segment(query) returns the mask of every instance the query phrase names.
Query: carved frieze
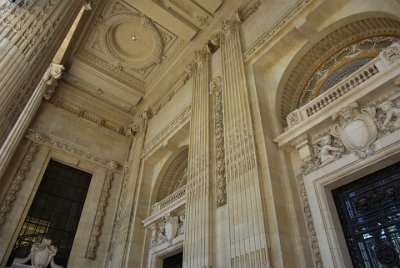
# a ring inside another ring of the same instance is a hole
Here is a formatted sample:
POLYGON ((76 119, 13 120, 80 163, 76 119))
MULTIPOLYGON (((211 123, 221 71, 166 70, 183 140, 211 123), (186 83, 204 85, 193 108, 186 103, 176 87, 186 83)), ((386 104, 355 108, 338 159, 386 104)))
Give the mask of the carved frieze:
POLYGON ((303 214, 308 234, 308 239, 311 251, 314 264, 314 267, 318 268, 322 268, 323 264, 320 252, 319 245, 314 225, 312 215, 306 190, 305 188, 303 176, 299 175, 297 179, 298 188, 301 202, 303 210, 303 214))
POLYGON ((96 259, 96 250, 98 246, 99 237, 100 237, 104 221, 105 211, 107 207, 110 194, 111 187, 114 177, 115 172, 118 167, 118 163, 113 161, 107 162, 108 169, 106 177, 104 181, 99 203, 97 209, 94 222, 91 233, 87 250, 85 257, 91 259, 96 259))
POLYGON ((217 200, 217 207, 223 206, 227 203, 226 184, 225 161, 224 136, 223 113, 223 109, 222 86, 222 81, 221 76, 217 76, 215 79, 210 82, 210 90, 214 95, 215 129, 215 136, 216 156, 216 160, 217 200))
POLYGON ((398 99, 381 99, 381 101, 373 101, 360 110, 357 103, 353 103, 333 115, 332 119, 339 122, 320 132, 313 140, 311 145, 312 149, 310 156, 303 159, 302 174, 308 174, 326 165, 339 159, 345 154, 354 153, 362 159, 374 153, 374 148, 373 144, 377 139, 394 132, 400 130, 400 104, 398 99))
MULTIPOLYGON (((106 159, 84 149, 82 149, 74 145, 68 143, 60 139, 56 138, 50 136, 32 129, 29 129, 26 138, 36 143, 45 145, 55 149, 60 150, 67 153, 75 155, 80 158, 93 162, 102 166, 107 167, 108 163, 113 160, 106 159)), ((124 164, 118 163, 119 166, 123 166, 124 164)))
POLYGON ((5 223, 7 216, 11 209, 17 197, 17 194, 21 188, 23 182, 26 178, 26 176, 30 169, 35 156, 39 149, 39 144, 33 143, 29 148, 13 180, 9 189, 1 203, 0 208, 0 227, 5 223))

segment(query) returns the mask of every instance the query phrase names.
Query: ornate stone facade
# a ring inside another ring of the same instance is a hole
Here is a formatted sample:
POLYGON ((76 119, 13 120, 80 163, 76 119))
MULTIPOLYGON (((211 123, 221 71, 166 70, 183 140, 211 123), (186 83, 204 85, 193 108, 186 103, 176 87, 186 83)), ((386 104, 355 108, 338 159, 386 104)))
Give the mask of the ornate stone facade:
MULTIPOLYGON (((352 0, 346 1, 292 0, 288 1, 170 0, 146 1, 122 0, 73 1, 49 0, 0 0, 0 89, 0 179, 0 267, 9 265, 20 240, 18 235, 50 159, 93 174, 66 266, 71 267, 162 267, 167 258, 181 254, 183 267, 351 267, 353 263, 332 193, 341 187, 400 160, 400 30, 399 1, 386 1, 384 5, 372 1, 352 0), (53 57, 58 48, 64 56, 53 57)), ((50 237, 55 247, 63 247, 57 239, 50 237)), ((376 257, 382 259, 382 247, 378 247, 376 257)))

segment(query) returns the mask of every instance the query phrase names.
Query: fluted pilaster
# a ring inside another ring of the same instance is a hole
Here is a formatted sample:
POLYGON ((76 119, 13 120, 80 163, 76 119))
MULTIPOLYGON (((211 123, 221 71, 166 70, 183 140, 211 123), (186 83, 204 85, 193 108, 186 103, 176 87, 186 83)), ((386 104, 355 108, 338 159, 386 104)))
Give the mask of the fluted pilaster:
POLYGON ((209 178, 210 174, 209 169, 209 93, 208 89, 209 79, 209 54, 205 51, 196 51, 196 62, 190 66, 192 73, 193 88, 192 93, 192 109, 190 131, 188 170, 187 199, 186 204, 186 223, 184 247, 184 255, 183 259, 184 267, 193 268, 211 267, 210 232, 210 207, 209 203, 210 187, 209 178))
POLYGON ((7 0, 0 0, 0 143, 1 145, 4 141, 33 91, 40 80, 41 74, 43 73, 55 54, 84 2, 84 0, 63 1, 61 0, 17 0, 14 2, 7 0))
POLYGON ((230 261, 231 267, 270 267, 267 245, 266 227, 264 217, 264 212, 261 200, 260 177, 258 169, 251 116, 240 41, 238 15, 233 19, 223 22, 223 34, 220 39, 222 63, 222 86, 223 94, 225 146, 227 203, 228 207, 229 219, 230 261))
POLYGON ((127 267, 127 255, 129 251, 130 228, 133 220, 133 211, 135 196, 135 189, 138 182, 139 173, 141 162, 141 158, 149 119, 151 118, 151 111, 147 110, 132 124, 130 126, 130 131, 133 139, 129 157, 127 164, 124 169, 124 175, 120 198, 116 217, 113 228, 112 235, 108 251, 106 267, 127 267))
POLYGON ((62 72, 65 68, 61 65, 51 63, 42 78, 32 95, 28 102, 25 106, 23 110, 4 143, 0 148, 0 178, 3 176, 7 166, 16 150, 18 145, 22 139, 41 104, 43 98, 49 98, 54 89, 57 80, 61 78, 62 72))

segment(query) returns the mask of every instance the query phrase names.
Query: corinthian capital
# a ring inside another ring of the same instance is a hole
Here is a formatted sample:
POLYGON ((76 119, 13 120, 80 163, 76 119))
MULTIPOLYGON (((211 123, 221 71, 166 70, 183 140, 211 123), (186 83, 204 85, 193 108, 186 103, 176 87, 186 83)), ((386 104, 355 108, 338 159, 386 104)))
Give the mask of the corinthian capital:
POLYGON ((198 66, 196 62, 192 62, 186 65, 186 70, 189 75, 193 75, 196 71, 198 66))
POLYGON ((59 64, 51 63, 44 74, 42 79, 49 85, 50 85, 56 80, 60 79, 64 70, 65 70, 64 66, 59 64))
POLYGON ((235 12, 231 18, 222 21, 222 30, 225 34, 229 35, 237 30, 239 26, 240 20, 240 18, 237 12, 235 12))

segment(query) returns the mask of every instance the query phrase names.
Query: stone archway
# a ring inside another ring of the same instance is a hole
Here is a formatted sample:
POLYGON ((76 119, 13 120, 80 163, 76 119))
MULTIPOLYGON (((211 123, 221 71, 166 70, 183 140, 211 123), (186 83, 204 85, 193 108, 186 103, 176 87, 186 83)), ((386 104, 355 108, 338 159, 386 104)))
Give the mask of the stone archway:
POLYGON ((186 185, 187 179, 188 154, 188 146, 180 152, 175 156, 173 158, 171 162, 167 163, 167 167, 161 175, 161 181, 156 196, 156 202, 157 202, 163 199, 185 185, 186 185))
POLYGON ((282 88, 281 95, 278 94, 278 100, 280 107, 280 113, 284 125, 286 125, 286 117, 292 111, 300 107, 317 96, 322 92, 324 88, 338 81, 338 78, 342 76, 346 77, 371 59, 377 56, 381 50, 385 48, 395 41, 400 39, 400 22, 391 18, 375 17, 352 22, 328 34, 317 42, 310 49, 303 47, 307 50, 302 57, 293 60, 292 68, 288 68, 288 73, 287 78, 281 81, 282 88))

